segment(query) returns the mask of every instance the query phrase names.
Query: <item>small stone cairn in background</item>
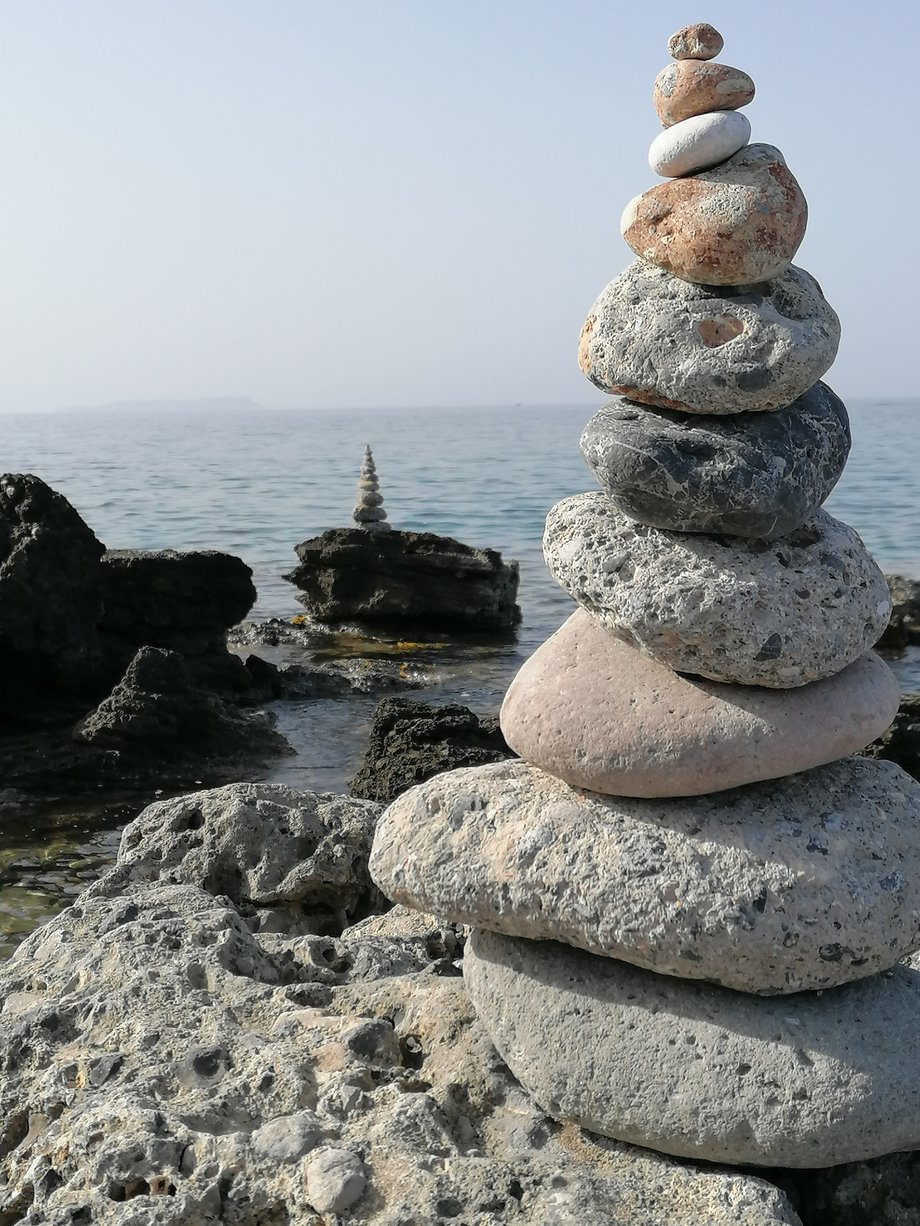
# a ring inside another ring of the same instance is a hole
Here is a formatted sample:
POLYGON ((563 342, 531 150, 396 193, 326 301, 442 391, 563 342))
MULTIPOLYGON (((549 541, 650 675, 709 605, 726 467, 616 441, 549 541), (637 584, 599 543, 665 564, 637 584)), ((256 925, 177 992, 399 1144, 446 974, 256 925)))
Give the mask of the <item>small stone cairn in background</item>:
POLYGON ((353 511, 353 518, 358 527, 370 532, 379 533, 391 531, 392 526, 387 520, 387 514, 383 507, 383 497, 381 493, 374 460, 370 446, 366 445, 356 493, 356 504, 353 511))
POLYGON ((873 647, 891 607, 885 581, 855 532, 820 509, 842 471, 851 444, 846 409, 821 379, 837 353, 839 322, 812 276, 790 264, 806 229, 806 200, 777 148, 748 142, 750 124, 737 110, 754 96, 749 76, 714 60, 723 42, 711 25, 697 25, 675 34, 653 98, 665 129, 651 145, 652 168, 669 179, 627 205, 621 228, 638 259, 604 290, 588 316, 580 343, 580 365, 594 385, 619 396, 588 423, 581 450, 603 489, 563 500, 549 511, 544 544, 547 567, 580 607, 522 668, 505 697, 500 726, 521 760, 445 773, 398 797, 378 826, 371 866, 377 883, 394 900, 474 927, 464 960, 467 989, 499 1052, 536 1103, 556 1119, 669 1154, 744 1165, 822 1167, 920 1146, 920 859, 920 786, 894 764, 853 756, 887 728, 898 707, 898 686, 873 647))

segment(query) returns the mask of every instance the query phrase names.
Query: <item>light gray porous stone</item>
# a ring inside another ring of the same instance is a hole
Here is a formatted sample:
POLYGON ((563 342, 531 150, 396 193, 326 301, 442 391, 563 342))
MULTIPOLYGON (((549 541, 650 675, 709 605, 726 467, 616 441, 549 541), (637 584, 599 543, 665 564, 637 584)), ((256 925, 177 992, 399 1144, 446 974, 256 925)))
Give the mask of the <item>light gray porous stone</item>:
POLYGON ((622 399, 612 401, 594 415, 581 436, 581 451, 589 468, 619 511, 642 523, 672 531, 711 533, 768 539, 794 531, 810 518, 832 491, 843 471, 851 445, 848 416, 841 400, 820 381, 787 408, 770 413, 700 416, 646 406, 622 399))
POLYGON ((836 356, 840 335, 839 319, 824 298, 817 282, 806 272, 792 265, 778 278, 758 285, 716 288, 687 282, 639 259, 607 286, 590 310, 578 344, 581 371, 601 390, 645 403, 692 413, 715 414, 768 411, 788 406, 824 375, 836 356))
POLYGON ((735 110, 721 110, 692 116, 668 127, 652 141, 648 156, 649 167, 658 175, 664 177, 684 176, 713 166, 731 157, 746 145, 751 135, 751 125, 746 116, 735 110))
POLYGON ((527 660, 510 684, 501 707, 501 728, 508 744, 520 757, 572 785, 616 796, 677 797, 704 795, 806 771, 858 752, 882 735, 897 716, 902 693, 895 674, 879 656, 869 651, 834 676, 791 690, 729 685, 678 674, 624 643, 582 608, 578 610, 527 660))
MULTIPOLYGON (((466 1222, 484 1225, 672 1226, 676 1215, 688 1226, 802 1226, 779 1189, 751 1175, 697 1167, 589 1135, 551 1120, 526 1097, 495 1053, 458 975, 462 934, 434 919, 399 908, 329 936, 278 927, 278 906, 233 900, 221 888, 232 884, 220 840, 213 834, 183 859, 170 855, 160 874, 152 840, 143 874, 136 844, 132 851, 133 886, 119 867, 28 939, 0 969, 0 1221, 18 1226, 316 1226, 398 1226, 466 1222)), ((262 846, 261 881, 316 878, 316 891, 337 889, 338 866, 305 847, 302 864, 270 806, 252 804, 247 846, 262 846)), ((324 799, 303 794, 293 809, 329 817, 322 845, 335 843, 342 826, 324 799)), ((188 810, 227 808, 221 790, 199 794, 188 810)))
POLYGON ((592 1131, 667 1153, 732 1164, 816 1168, 920 1147, 920 1064, 912 1056, 920 1036, 920 958, 916 957, 881 975, 824 992, 766 999, 668 977, 550 942, 529 941, 476 929, 467 944, 463 975, 478 1014, 513 1073, 540 1106, 556 1119, 575 1122, 592 1131))
POLYGON ((460 922, 532 940, 556 940, 662 974, 714 982, 741 992, 770 995, 833 987, 883 971, 920 945, 920 785, 894 764, 849 757, 826 767, 712 796, 664 800, 631 799, 581 791, 525 762, 514 761, 442 774, 400 796, 382 815, 370 867, 382 890, 398 902, 460 922))
POLYGON ((797 532, 769 541, 668 532, 641 525, 618 513, 603 493, 588 493, 561 500, 547 514, 543 553, 552 577, 576 600, 619 637, 671 669, 725 682, 788 689, 830 676, 844 669, 877 641, 887 624, 892 604, 885 579, 854 530, 821 510, 797 532))

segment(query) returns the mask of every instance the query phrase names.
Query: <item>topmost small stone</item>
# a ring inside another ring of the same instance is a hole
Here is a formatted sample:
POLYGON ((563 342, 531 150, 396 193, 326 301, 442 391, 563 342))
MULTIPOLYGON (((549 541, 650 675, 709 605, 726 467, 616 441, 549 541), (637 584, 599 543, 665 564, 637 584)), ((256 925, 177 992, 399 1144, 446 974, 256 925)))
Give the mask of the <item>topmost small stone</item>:
POLYGON ((723 48, 724 40, 717 30, 708 23, 695 23, 683 28, 672 35, 668 42, 668 51, 674 60, 696 59, 701 60, 709 60, 718 55, 723 48))

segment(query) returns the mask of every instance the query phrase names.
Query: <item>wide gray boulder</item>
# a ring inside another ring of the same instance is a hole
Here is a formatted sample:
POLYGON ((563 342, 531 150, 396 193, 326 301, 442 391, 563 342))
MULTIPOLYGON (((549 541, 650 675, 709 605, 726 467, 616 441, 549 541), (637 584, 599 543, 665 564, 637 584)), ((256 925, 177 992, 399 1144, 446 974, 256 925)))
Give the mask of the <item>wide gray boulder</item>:
POLYGON ((617 509, 636 521, 667 530, 731 535, 767 539, 793 532, 811 517, 832 491, 843 471, 851 445, 848 416, 841 400, 820 381, 786 408, 774 412, 716 417, 692 415, 616 399, 595 414, 582 433, 581 448, 585 461, 617 509))
POLYGON ((893 764, 850 757, 822 768, 712 796, 654 801, 585 793, 522 761, 451 771, 410 790, 388 807, 379 823, 371 860, 371 874, 385 894, 396 901, 461 922, 520 937, 557 940, 663 974, 715 982, 744 993, 777 994, 829 988, 882 971, 920 946, 920 785, 893 764))
POLYGON ((0 971, 0 1220, 25 1226, 59 1223, 272 1226, 347 1221, 375 1226, 450 1221, 502 1226, 507 1222, 672 1225, 677 1212, 685 1226, 802 1226, 782 1191, 748 1174, 696 1167, 559 1126, 528 1099, 497 1057, 458 976, 464 934, 430 917, 397 910, 362 920, 347 906, 337 918, 327 905, 353 871, 358 890, 374 806, 257 785, 201 793, 151 807, 128 829, 118 866, 72 906, 29 937, 0 971))
POLYGON ((877 641, 888 622, 891 604, 886 580, 854 530, 821 510, 801 529, 771 542, 670 532, 638 524, 616 511, 604 493, 581 494, 558 502, 547 514, 543 554, 551 574, 570 595, 622 639, 669 668, 721 681, 781 688, 796 687, 838 673, 877 641))
POLYGON ((301 590, 298 598, 315 620, 327 623, 356 622, 364 624, 413 626, 426 630, 502 631, 512 629, 522 617, 516 599, 519 577, 518 562, 504 562, 498 551, 478 549, 436 534, 396 531, 373 533, 356 528, 330 530, 295 547, 301 563, 284 577, 301 590))
POLYGON ((580 336, 579 361, 582 371, 600 390, 661 407, 702 414, 727 414, 775 410, 788 406, 823 376, 836 356, 840 333, 839 318, 823 297, 819 284, 805 271, 793 266, 774 280, 754 285, 714 287, 692 284, 639 259, 605 288, 591 309, 580 336))
POLYGON ((549 1115, 599 1133, 667 1153, 734 1164, 809 1168, 833 1165, 920 1147, 920 1065, 905 1057, 920 1039, 920 958, 915 957, 884 974, 833 990, 766 999, 653 973, 554 943, 525 940, 476 929, 466 946, 464 978, 478 1014, 514 1075, 549 1115))

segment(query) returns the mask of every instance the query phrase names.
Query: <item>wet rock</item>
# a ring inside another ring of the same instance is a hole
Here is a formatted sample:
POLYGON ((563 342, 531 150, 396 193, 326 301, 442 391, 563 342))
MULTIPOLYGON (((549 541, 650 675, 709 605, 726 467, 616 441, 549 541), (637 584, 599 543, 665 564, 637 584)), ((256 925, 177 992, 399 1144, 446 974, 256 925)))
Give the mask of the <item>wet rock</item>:
POLYGON ((893 761, 916 779, 920 780, 920 693, 908 693, 903 695, 899 709, 890 727, 864 751, 868 757, 893 761))
POLYGON ((893 606, 889 624, 879 643, 881 647, 902 648, 912 644, 920 643, 920 580, 895 574, 886 576, 892 599, 893 606))
POLYGON ((520 621, 520 611, 517 605, 518 563, 505 563, 497 551, 476 549, 449 538, 427 533, 392 531, 380 535, 355 528, 330 530, 295 547, 301 565, 284 577, 301 589, 298 598, 318 621, 329 623, 354 622, 369 624, 418 624, 429 629, 508 630, 520 621))
POLYGON ((920 959, 915 957, 882 974, 828 991, 767 999, 661 975, 554 943, 525 940, 475 929, 467 944, 463 973, 477 1013, 520 1083, 553 1118, 666 1153, 729 1163, 808 1168, 857 1161, 920 1145, 920 1071, 902 1055, 914 1047, 920 1027, 920 959), (559 1035, 572 1038, 560 1048, 559 1035))
POLYGON ((666 532, 639 524, 618 514, 602 493, 590 493, 563 500, 552 508, 545 523, 544 554, 548 570, 570 595, 624 641, 673 670, 738 684, 790 688, 835 675, 873 645, 887 624, 891 606, 885 579, 853 529, 820 510, 803 528, 771 542, 666 532))
POLYGON ((151 646, 140 648, 111 694, 78 723, 72 734, 75 742, 94 748, 117 751, 127 766, 139 760, 156 763, 168 755, 173 757, 173 768, 182 760, 205 758, 212 762, 274 756, 292 751, 286 740, 275 731, 267 714, 236 710, 212 694, 202 690, 180 654, 151 646))
POLYGON ((824 383, 818 383, 787 408, 770 413, 709 417, 644 406, 625 400, 613 401, 594 415, 581 437, 581 451, 589 467, 617 509, 641 523, 668 530, 731 535, 768 539, 794 531, 810 518, 834 488, 844 468, 850 448, 849 420, 843 403, 824 383))
POLYGON ((707 23, 693 23, 681 29, 671 36, 667 44, 668 53, 676 60, 694 59, 699 60, 709 60, 719 54, 724 44, 722 36, 714 27, 707 23))
POLYGON ((75 719, 98 692, 105 666, 105 654, 97 630, 102 611, 100 559, 105 549, 69 502, 34 475, 6 474, 0 477, 0 658, 3 664, 4 700, 0 723, 15 730, 75 719))
POLYGON ((755 286, 711 288, 687 282, 639 259, 605 288, 589 313, 581 335, 579 361, 582 371, 599 389, 645 403, 692 413, 717 414, 769 411, 789 406, 825 374, 836 355, 840 332, 839 319, 823 297, 815 279, 793 265, 776 280, 755 286))
POLYGON ((405 790, 439 773, 467 766, 479 766, 513 756, 500 731, 497 716, 479 717, 466 707, 456 704, 437 707, 405 698, 386 698, 376 707, 362 764, 349 786, 350 794, 388 804, 405 790))
POLYGON ((810 769, 859 751, 884 732, 891 750, 881 754, 906 767, 905 754, 916 767, 920 740, 885 732, 897 712, 900 695, 897 679, 882 659, 870 651, 833 676, 790 691, 707 681, 678 674, 622 642, 581 608, 522 666, 508 689, 501 710, 501 728, 510 746, 525 760, 575 786, 619 796, 674 797, 709 794, 810 769))
POLYGON ((685 59, 669 65, 661 71, 656 79, 653 96, 656 113, 663 124, 669 126, 696 115, 716 111, 729 111, 739 109, 752 101, 755 93, 754 81, 747 74, 726 64, 696 59, 685 59))
MULTIPOLYGON (((717 167, 689 177, 656 186, 628 203, 621 220, 621 235, 637 255, 684 280, 707 286, 747 286, 776 278, 787 270, 804 236, 807 222, 807 205, 803 193, 779 151, 770 145, 754 144, 744 148, 717 167)), ((663 134, 675 133, 685 125, 680 123, 663 134)))
POLYGON ((429 669, 398 660, 353 658, 349 659, 317 661, 308 665, 290 664, 280 670, 279 681, 280 696, 287 698, 311 698, 334 697, 355 694, 377 694, 392 691, 421 688, 435 679, 429 669))
POLYGON ((693 116, 667 128, 654 139, 649 150, 648 160, 650 168, 658 175, 668 177, 688 175, 716 165, 735 154, 747 144, 751 134, 751 126, 747 117, 734 110, 722 110, 706 114, 693 116))
POLYGON ((738 991, 766 996, 832 988, 889 969, 899 958, 920 947, 920 848, 915 835, 920 816, 920 785, 892 764, 849 757, 831 765, 712 796, 652 801, 585 793, 520 760, 438 776, 397 798, 380 819, 371 859, 371 874, 385 894, 396 901, 462 923, 533 940, 555 940, 662 974, 718 983, 738 991))
MULTIPOLYGON (((152 817, 146 854, 136 845, 138 877, 127 895, 121 868, 37 932, 0 969, 0 1212, 27 1226, 72 1221, 75 1211, 99 1226, 131 1221, 204 1226, 219 1222, 285 1222, 315 1217, 307 1198, 330 1184, 331 1150, 366 1177, 364 1193, 342 1216, 375 1226, 454 1219, 498 1226, 515 1218, 535 1222, 601 1222, 623 1214, 645 1226, 672 1226, 676 1206, 687 1226, 802 1226, 784 1194, 749 1174, 694 1167, 558 1125, 530 1103, 496 1055, 444 950, 449 933, 430 916, 374 916, 336 936, 308 936, 264 923, 278 908, 215 895, 187 877, 225 887, 205 840, 192 860, 169 857, 159 870, 152 817)), ((332 894, 340 877, 335 859, 301 863, 290 833, 275 851, 285 814, 262 802, 228 826, 219 857, 224 863, 236 829, 250 849, 240 866, 257 884, 315 875, 315 890, 332 894)), ((336 837, 334 820, 319 839, 332 853, 336 837)), ((299 807, 321 814, 323 804, 303 796, 299 807)), ((212 823, 184 831, 191 846, 212 823)), ((183 835, 177 828, 169 837, 177 850, 183 835)))

